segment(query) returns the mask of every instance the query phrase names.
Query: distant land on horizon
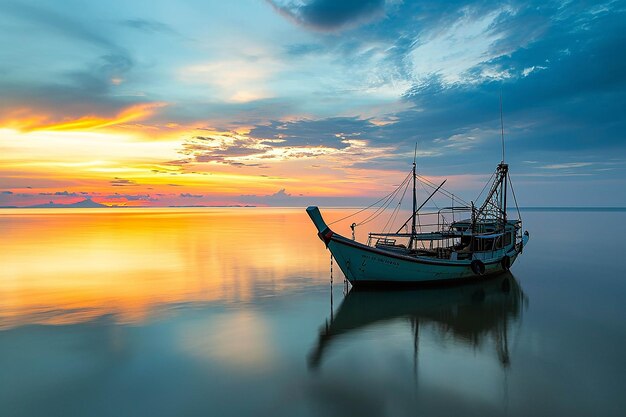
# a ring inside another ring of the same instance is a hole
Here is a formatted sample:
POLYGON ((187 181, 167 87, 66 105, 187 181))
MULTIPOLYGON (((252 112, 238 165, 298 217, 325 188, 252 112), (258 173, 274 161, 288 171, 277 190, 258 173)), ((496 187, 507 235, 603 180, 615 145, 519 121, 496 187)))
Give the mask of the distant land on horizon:
MULTIPOLYGON (((266 206, 246 205, 180 205, 158 206, 137 206, 107 205, 98 203, 89 198, 87 198, 81 201, 67 204, 50 202, 49 203, 26 206, 0 206, 0 209, 15 209, 38 208, 263 208, 266 206)), ((626 211, 626 207, 605 207, 591 206, 587 207, 557 206, 530 206, 528 207, 519 207, 520 211, 626 211)), ((343 209, 360 208, 348 206, 343 207, 337 206, 320 206, 326 209, 343 209)), ((437 207, 425 207, 425 209, 432 210, 437 210, 437 207)), ((301 206, 285 206, 285 208, 298 208, 301 206)), ((267 208, 275 208, 279 206, 267 206, 267 208)), ((512 213, 514 208, 509 209, 512 213)))
MULTIPOLYGON (((48 203, 25 206, 0 206, 0 208, 74 208, 152 208, 152 206, 134 206, 112 205, 107 205, 96 202, 89 198, 84 199, 84 200, 73 203, 64 204, 62 203, 55 203, 51 201, 48 203)), ((168 207, 173 208, 180 207, 178 208, 209 207, 258 207, 253 205, 171 205, 169 206, 165 206, 153 207, 155 208, 168 207)))
POLYGON ((55 203, 51 201, 48 203, 33 205, 22 207, 14 207, 17 208, 105 208, 112 207, 106 205, 95 202, 89 198, 84 199, 84 200, 73 203, 66 204, 60 203, 55 203))

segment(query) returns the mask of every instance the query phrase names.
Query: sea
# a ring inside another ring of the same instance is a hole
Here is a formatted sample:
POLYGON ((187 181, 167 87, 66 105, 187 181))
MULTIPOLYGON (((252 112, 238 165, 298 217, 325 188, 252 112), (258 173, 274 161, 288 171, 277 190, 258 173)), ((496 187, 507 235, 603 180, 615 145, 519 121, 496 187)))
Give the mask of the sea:
MULTIPOLYGON (((403 291, 352 291, 302 208, 240 208, 8 209, 0 210, 0 415, 4 417, 139 416, 563 416, 626 416, 626 279, 626 209, 533 209, 520 212, 531 239, 509 274, 464 285, 403 291)), ((322 209, 329 222, 342 219, 354 209, 322 209)), ((356 240, 364 241, 378 220, 356 228, 356 240)), ((350 237, 350 218, 333 224, 334 231, 350 237)))

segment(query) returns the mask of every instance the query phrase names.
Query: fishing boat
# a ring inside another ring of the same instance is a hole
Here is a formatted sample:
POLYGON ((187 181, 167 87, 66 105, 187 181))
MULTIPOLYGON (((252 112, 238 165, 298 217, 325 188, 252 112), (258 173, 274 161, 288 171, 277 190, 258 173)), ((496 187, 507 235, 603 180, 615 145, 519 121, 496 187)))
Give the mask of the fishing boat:
MULTIPOLYGON (((450 283, 478 279, 508 271, 526 246, 529 238, 528 230, 522 233, 522 221, 503 151, 503 158, 482 191, 490 188, 481 205, 468 203, 443 188, 445 180, 438 186, 425 177, 416 174, 416 160, 414 156, 412 169, 403 182, 389 195, 380 200, 381 204, 373 214, 378 215, 400 195, 404 196, 408 187, 412 183, 413 194, 411 216, 396 230, 370 232, 366 243, 357 242, 354 236, 354 228, 360 224, 352 223, 352 240, 333 231, 323 218, 317 205, 305 209, 317 229, 319 238, 323 241, 348 281, 354 286, 389 286, 450 283), (437 192, 452 198, 452 206, 425 213, 421 211, 437 192), (417 207, 416 186, 418 182, 435 190, 417 207), (510 219, 507 213, 507 195, 510 187, 515 202, 518 218, 510 219), (433 220, 424 222, 425 217, 433 220)), ((392 217, 399 213, 394 209, 392 217)))

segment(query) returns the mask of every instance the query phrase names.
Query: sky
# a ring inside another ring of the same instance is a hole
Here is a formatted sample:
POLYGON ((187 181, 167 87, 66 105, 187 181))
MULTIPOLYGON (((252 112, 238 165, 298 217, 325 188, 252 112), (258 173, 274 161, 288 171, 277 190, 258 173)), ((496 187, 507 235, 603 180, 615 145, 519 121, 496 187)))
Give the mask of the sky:
POLYGON ((501 97, 506 159, 520 206, 626 206, 626 1, 449 1, 351 0, 131 1, 0 1, 0 206, 25 206, 50 202, 68 204, 89 198, 102 204, 128 206, 210 205, 301 206, 364 206, 391 192, 409 172, 417 144, 417 172, 435 182, 447 179, 446 188, 468 201, 475 198, 502 158, 500 103, 501 97))

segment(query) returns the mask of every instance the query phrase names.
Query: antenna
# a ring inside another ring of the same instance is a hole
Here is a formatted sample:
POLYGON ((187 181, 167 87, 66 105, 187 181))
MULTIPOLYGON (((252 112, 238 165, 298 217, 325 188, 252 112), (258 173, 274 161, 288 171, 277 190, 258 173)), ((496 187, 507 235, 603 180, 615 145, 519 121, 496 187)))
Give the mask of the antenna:
POLYGON ((416 140, 414 155, 414 159, 412 169, 413 184, 412 197, 412 218, 411 216, 412 223, 411 232, 411 236, 409 240, 409 246, 408 244, 409 249, 412 248, 414 238, 417 232, 416 229, 416 209, 417 205, 416 186, 416 158, 418 142, 416 140))
POLYGON ((503 120, 503 116, 502 95, 502 89, 501 87, 500 96, 500 111, 501 127, 501 131, 502 151, 502 163, 504 163, 505 159, 505 146, 504 137, 503 120))

